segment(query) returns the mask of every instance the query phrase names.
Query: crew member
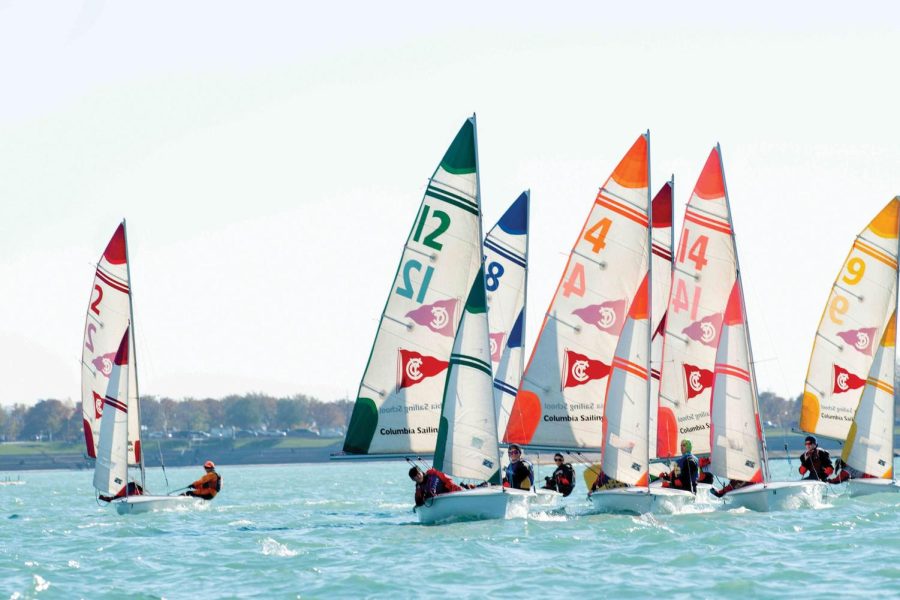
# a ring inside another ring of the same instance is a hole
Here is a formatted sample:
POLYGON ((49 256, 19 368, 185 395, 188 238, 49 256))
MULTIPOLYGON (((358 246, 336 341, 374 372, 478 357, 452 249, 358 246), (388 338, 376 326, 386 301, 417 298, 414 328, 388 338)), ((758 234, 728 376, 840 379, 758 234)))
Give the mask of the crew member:
POLYGON ((115 499, 122 498, 128 496, 143 495, 143 488, 138 483, 131 481, 116 494, 113 496, 99 495, 99 500, 109 502, 115 499))
POLYGON ((556 465, 556 469, 551 476, 545 478, 545 484, 542 489, 555 490, 565 496, 570 495, 575 486, 575 475, 573 467, 569 463, 565 463, 562 453, 556 453, 554 456, 554 461, 556 465))
POLYGON ((215 470, 215 465, 210 459, 204 463, 205 475, 188 486, 191 490, 183 494, 189 496, 201 498, 207 500, 213 499, 221 489, 222 478, 215 470))
POLYGON ((438 495, 460 491, 463 489, 452 481, 449 476, 434 468, 429 469, 424 473, 416 466, 412 466, 409 471, 409 476, 415 483, 415 504, 417 507, 423 505, 427 499, 432 498, 438 495))
POLYGON ((521 447, 516 444, 510 444, 508 450, 508 454, 510 461, 506 468, 503 480, 503 486, 526 490, 530 490, 533 486, 534 478, 533 468, 531 464, 522 458, 522 452, 521 447))
POLYGON ((810 435, 805 438, 806 451, 801 455, 800 460, 801 464, 799 468, 799 473, 805 476, 804 479, 827 481, 828 477, 832 475, 834 471, 830 457, 828 452, 818 447, 816 438, 810 435))
POLYGON ((695 494, 699 472, 699 464, 698 460, 692 453, 692 441, 683 438, 680 445, 682 453, 681 457, 677 459, 675 468, 669 473, 661 473, 659 477, 663 480, 663 487, 668 487, 690 491, 695 494))

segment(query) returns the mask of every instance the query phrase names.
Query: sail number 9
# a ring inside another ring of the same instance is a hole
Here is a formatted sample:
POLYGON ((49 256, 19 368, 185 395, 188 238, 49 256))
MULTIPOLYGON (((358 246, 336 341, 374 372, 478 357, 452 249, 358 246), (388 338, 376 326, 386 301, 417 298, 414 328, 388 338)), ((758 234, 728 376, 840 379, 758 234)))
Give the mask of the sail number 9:
POLYGON ((863 278, 866 268, 865 261, 858 257, 852 257, 847 264, 847 274, 842 277, 842 281, 850 285, 856 285, 863 278))
POLYGON ((841 317, 849 310, 849 302, 847 298, 841 295, 836 295, 829 304, 828 307, 828 316, 832 322, 838 325, 842 325, 844 322, 841 317))

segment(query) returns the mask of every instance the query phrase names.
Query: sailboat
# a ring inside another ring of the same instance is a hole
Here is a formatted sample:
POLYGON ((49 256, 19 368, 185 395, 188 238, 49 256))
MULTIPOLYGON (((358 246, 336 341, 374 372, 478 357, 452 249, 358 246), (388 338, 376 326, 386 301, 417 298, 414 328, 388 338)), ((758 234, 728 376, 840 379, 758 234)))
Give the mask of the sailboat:
POLYGON ((488 317, 483 272, 479 271, 465 305, 453 346, 443 398, 439 430, 434 455, 434 468, 454 477, 486 482, 490 485, 439 495, 428 499, 424 505, 415 509, 421 523, 431 524, 453 520, 497 519, 506 517, 511 507, 517 505, 526 510, 530 491, 500 487, 501 459, 493 397, 493 376, 491 368, 488 317))
POLYGON ((805 432, 845 442, 841 458, 846 464, 870 477, 850 480, 850 494, 859 495, 881 491, 899 491, 893 475, 894 389, 898 262, 900 238, 900 197, 894 197, 856 238, 833 286, 815 337, 802 400, 800 427, 805 432))
POLYGON ((603 402, 618 339, 625 323, 629 307, 647 271, 650 249, 649 235, 649 134, 640 135, 599 191, 584 225, 569 256, 568 261, 545 317, 510 413, 502 441, 550 451, 598 452, 602 443, 603 402))
POLYGON ((95 459, 94 485, 99 494, 109 497, 124 494, 111 502, 120 514, 149 511, 172 506, 193 504, 193 498, 177 496, 130 495, 133 483, 138 483, 146 493, 145 472, 141 442, 139 400, 127 240, 126 227, 124 219, 116 230, 98 262, 87 312, 82 353, 82 413, 87 455, 95 459), (130 477, 131 470, 137 470, 138 481, 130 477))
POLYGON ((345 457, 397 458, 430 456, 436 445, 446 372, 461 316, 461 307, 483 262, 478 166, 476 147, 476 123, 474 115, 464 123, 429 180, 403 251, 378 327, 370 355, 362 377, 343 446, 345 457))
POLYGON ((660 292, 668 299, 668 285, 671 279, 671 207, 674 181, 669 181, 658 193, 651 204, 651 246, 653 255, 646 276, 632 303, 617 346, 604 407, 603 447, 601 468, 607 476, 628 486, 594 491, 589 495, 594 509, 603 512, 624 512, 641 514, 649 512, 675 512, 695 501, 695 495, 689 491, 649 485, 649 462, 655 453, 654 422, 652 418, 657 405, 659 371, 654 375, 653 363, 659 365, 666 300, 659 302, 655 296, 660 292), (663 281, 658 285, 654 280, 657 276, 663 281))

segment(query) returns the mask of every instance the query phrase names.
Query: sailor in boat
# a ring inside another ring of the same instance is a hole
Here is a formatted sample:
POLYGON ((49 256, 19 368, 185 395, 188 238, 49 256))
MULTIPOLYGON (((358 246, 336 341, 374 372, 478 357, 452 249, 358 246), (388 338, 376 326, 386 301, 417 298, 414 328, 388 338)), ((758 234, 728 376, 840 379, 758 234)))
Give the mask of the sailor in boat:
POLYGON ((675 468, 670 473, 660 473, 659 478, 663 480, 663 487, 668 487, 690 491, 695 494, 700 470, 698 460, 692 453, 692 442, 684 438, 680 444, 682 455, 676 462, 675 468))
POLYGON ((531 490, 534 480, 534 473, 531 463, 523 459, 521 447, 516 444, 510 444, 508 450, 508 454, 510 461, 506 468, 503 480, 503 486, 518 489, 527 490, 531 490))
POLYGON ((700 457, 698 460, 699 471, 698 478, 698 483, 713 485, 714 477, 709 471, 709 466, 711 463, 710 457, 700 457))
POLYGON ((189 485, 190 490, 181 495, 196 497, 207 500, 212 500, 221 489, 222 478, 215 470, 215 465, 210 459, 204 463, 205 474, 199 479, 189 485))
POLYGON ((729 492, 743 487, 751 484, 751 482, 734 479, 730 479, 728 483, 720 490, 712 489, 711 492, 715 497, 720 498, 727 494, 729 492))
POLYGON ((415 483, 415 503, 416 507, 424 505, 426 500, 434 497, 438 495, 461 491, 463 488, 453 482, 451 478, 439 470, 432 468, 423 473, 417 466, 412 466, 409 471, 409 476, 415 483))
POLYGON ((545 484, 542 488, 556 491, 562 494, 564 497, 570 495, 575 486, 575 474, 572 465, 564 462, 564 456, 560 453, 554 454, 554 461, 556 465, 556 469, 551 476, 545 478, 545 484))
POLYGON ((105 502, 109 502, 115 499, 131 496, 142 495, 144 492, 142 487, 135 481, 131 481, 125 486, 114 496, 99 495, 98 498, 105 502))
POLYGON ((826 481, 834 472, 829 453, 817 446, 817 441, 814 436, 810 435, 805 438, 806 451, 800 456, 800 462, 799 473, 805 476, 804 479, 826 481))
POLYGON ((602 470, 599 470, 596 478, 591 486, 590 493, 600 490, 611 489, 623 487, 627 487, 627 484, 607 476, 602 470))
POLYGON ((842 458, 835 458, 835 468, 838 472, 836 476, 825 481, 830 484, 839 484, 851 479, 875 478, 875 476, 865 473, 848 465, 843 462, 842 458))

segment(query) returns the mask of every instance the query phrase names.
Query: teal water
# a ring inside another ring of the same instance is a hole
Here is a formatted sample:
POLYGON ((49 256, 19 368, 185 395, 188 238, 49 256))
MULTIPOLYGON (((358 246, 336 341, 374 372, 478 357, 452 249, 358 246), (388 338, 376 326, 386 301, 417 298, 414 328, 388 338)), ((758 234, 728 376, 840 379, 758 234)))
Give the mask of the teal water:
MULTIPOLYGON (((461 597, 576 594, 582 597, 644 598, 652 595, 699 598, 746 597, 772 598, 839 594, 849 597, 900 597, 900 495, 856 498, 830 493, 820 508, 767 514, 722 510, 705 513, 639 517, 589 514, 582 480, 562 514, 423 527, 411 511, 412 489, 404 463, 341 463, 300 465, 220 467, 225 484, 219 497, 203 509, 124 516, 95 504, 90 471, 39 471, 18 473, 25 485, 0 485, 0 598, 303 598, 416 597, 451 594, 461 597)), ((200 469, 168 469, 172 488, 184 485, 202 474, 200 469)), ((166 489, 161 471, 151 470, 149 482, 154 492, 166 489)), ((791 478, 786 461, 773 461, 773 475, 791 478)))

